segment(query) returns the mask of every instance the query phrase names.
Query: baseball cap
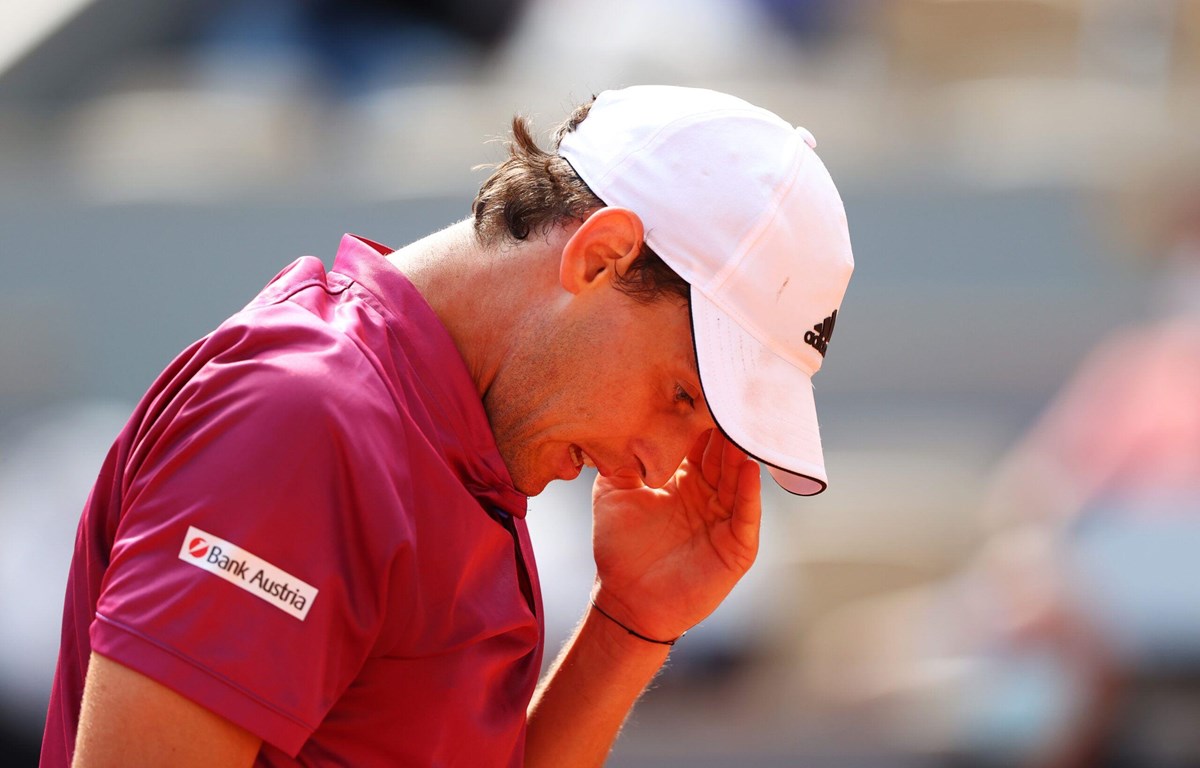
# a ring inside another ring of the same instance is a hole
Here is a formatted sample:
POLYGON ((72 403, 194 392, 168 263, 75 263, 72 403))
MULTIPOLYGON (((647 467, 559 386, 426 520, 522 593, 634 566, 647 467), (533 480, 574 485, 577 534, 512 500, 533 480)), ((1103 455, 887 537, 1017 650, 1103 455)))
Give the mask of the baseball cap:
POLYGON ((798 495, 816 495, 828 486, 811 379, 824 361, 854 262, 843 204, 830 175, 816 153, 811 133, 739 98, 712 90, 647 84, 598 94, 587 117, 562 138, 558 152, 606 205, 629 208, 642 218, 647 244, 691 286, 691 322, 701 386, 715 422, 733 443, 766 465, 779 486, 798 495))

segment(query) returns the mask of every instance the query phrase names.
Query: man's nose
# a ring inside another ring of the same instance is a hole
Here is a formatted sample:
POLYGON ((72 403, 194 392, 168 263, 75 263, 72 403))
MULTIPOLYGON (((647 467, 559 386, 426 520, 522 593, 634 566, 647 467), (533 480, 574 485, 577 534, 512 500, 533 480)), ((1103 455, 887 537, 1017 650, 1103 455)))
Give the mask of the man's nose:
POLYGON ((647 440, 635 449, 635 454, 644 468, 643 482, 652 487, 659 488, 666 484, 673 476, 696 441, 711 428, 712 424, 702 424, 698 421, 674 430, 656 440, 647 440))

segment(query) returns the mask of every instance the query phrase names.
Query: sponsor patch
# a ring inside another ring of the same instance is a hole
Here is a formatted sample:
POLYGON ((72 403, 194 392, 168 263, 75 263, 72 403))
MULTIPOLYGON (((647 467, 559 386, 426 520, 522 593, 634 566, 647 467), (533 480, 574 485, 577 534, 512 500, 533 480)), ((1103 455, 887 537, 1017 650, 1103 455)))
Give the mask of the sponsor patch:
POLYGON ((189 526, 179 553, 179 559, 217 576, 260 598, 269 604, 303 621, 318 593, 317 589, 274 565, 227 541, 194 527, 189 526))

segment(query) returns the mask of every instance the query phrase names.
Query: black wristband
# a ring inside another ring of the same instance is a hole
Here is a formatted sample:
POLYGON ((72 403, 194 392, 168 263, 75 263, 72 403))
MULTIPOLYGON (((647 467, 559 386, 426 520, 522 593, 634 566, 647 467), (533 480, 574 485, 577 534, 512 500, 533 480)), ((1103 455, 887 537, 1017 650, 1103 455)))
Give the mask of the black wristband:
POLYGON ((591 602, 593 608, 603 616, 624 630, 629 634, 644 641, 661 645, 672 646, 680 639, 687 634, 685 632, 676 638, 669 640, 661 640, 652 638, 641 634, 623 624, 617 620, 611 615, 599 607, 593 598, 591 602))

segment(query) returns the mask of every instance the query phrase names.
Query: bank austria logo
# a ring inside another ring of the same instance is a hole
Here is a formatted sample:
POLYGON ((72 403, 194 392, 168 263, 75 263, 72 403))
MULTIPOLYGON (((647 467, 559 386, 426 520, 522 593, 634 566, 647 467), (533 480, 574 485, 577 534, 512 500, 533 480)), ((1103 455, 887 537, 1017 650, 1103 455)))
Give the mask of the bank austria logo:
POLYGON ((303 622, 318 593, 318 589, 230 542, 189 525, 179 553, 179 559, 221 578, 235 585, 303 622))
POLYGON ((209 548, 205 539, 201 537, 196 537, 191 539, 188 545, 188 550, 191 555, 196 558, 203 558, 207 553, 209 548))

